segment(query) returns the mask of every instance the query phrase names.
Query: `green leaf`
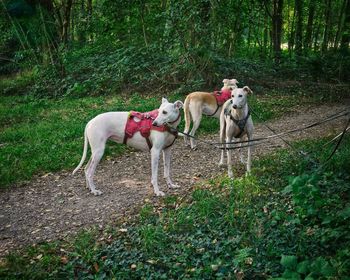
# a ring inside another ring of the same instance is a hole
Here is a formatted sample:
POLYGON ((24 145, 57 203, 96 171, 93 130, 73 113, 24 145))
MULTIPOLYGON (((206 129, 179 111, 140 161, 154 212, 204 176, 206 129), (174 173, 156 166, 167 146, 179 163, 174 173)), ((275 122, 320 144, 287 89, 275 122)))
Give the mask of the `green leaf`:
POLYGON ((287 269, 282 275, 283 278, 288 279, 294 279, 292 280, 296 279, 295 280, 301 279, 300 275, 297 272, 293 271, 287 269))
POLYGON ((297 264, 297 258, 298 257, 294 256, 283 255, 281 259, 281 265, 287 269, 289 269, 295 271, 297 264))
POLYGON ((297 268, 297 272, 301 274, 305 274, 309 272, 309 270, 310 262, 306 260, 307 261, 305 261, 298 263, 297 268))

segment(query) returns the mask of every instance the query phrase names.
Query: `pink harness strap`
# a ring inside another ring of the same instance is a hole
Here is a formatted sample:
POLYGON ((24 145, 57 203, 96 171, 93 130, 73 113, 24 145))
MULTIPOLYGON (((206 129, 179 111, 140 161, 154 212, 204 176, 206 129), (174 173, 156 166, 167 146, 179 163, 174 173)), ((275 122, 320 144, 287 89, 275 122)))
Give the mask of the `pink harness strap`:
POLYGON ((225 90, 218 91, 214 91, 213 94, 216 99, 218 106, 222 106, 227 100, 231 98, 231 90, 229 89, 223 89, 225 90))
POLYGON ((165 125, 159 126, 153 126, 152 124, 158 115, 158 109, 152 111, 144 113, 137 112, 133 111, 130 112, 129 115, 127 122, 125 126, 125 134, 123 143, 126 144, 128 139, 128 138, 132 138, 135 133, 138 132, 145 138, 150 149, 152 148, 152 144, 149 139, 150 134, 152 129, 153 130, 154 130, 162 132, 168 131, 168 129, 165 125), (140 121, 135 121, 135 117, 136 118, 140 121))

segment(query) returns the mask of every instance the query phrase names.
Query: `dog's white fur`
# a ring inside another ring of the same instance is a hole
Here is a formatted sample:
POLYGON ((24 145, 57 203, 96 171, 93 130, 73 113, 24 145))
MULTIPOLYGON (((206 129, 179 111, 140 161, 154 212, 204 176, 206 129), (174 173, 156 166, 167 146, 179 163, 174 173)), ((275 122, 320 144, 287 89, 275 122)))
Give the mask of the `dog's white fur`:
MULTIPOLYGON (((96 188, 93 179, 94 174, 97 166, 104 153, 105 145, 108 139, 119 143, 123 143, 125 132, 125 126, 130 112, 108 112, 99 115, 89 121, 85 128, 84 137, 84 149, 82 158, 79 164, 73 172, 76 173, 83 164, 85 160, 89 142, 91 149, 91 157, 85 168, 86 185, 94 195, 99 195, 103 193, 96 188)), ((152 130, 149 137, 152 144, 151 153, 152 183, 156 196, 164 196, 164 192, 159 190, 158 181, 158 169, 160 153, 163 151, 164 170, 164 176, 169 187, 178 187, 172 182, 170 172, 171 147, 167 147, 172 144, 175 136, 171 133, 167 131, 163 132, 152 130)), ((180 110, 184 105, 180 100, 170 104, 167 99, 163 98, 159 111, 158 117, 153 121, 153 125, 158 126, 166 124, 174 128, 180 123, 181 118, 179 118, 180 110)), ((141 151, 148 151, 149 148, 145 138, 137 131, 132 138, 128 138, 127 145, 141 151)))
MULTIPOLYGON (((242 120, 247 116, 248 112, 248 107, 247 98, 248 94, 252 94, 252 90, 246 86, 242 88, 238 88, 234 89, 231 93, 231 99, 225 102, 223 109, 220 116, 220 143, 227 143, 231 142, 234 137, 239 134, 240 128, 234 122, 230 117, 231 114, 235 120, 242 120), (225 115, 225 109, 228 110, 230 115, 225 115)), ((244 131, 240 136, 240 140, 243 141, 246 135, 248 140, 252 140, 254 128, 253 123, 251 116, 249 116, 246 123, 244 131)), ((233 179, 232 164, 232 150, 227 148, 227 158, 228 176, 233 179)), ((248 146, 247 167, 247 173, 251 172, 251 148, 252 147, 248 146)), ((224 165, 224 150, 222 150, 219 165, 224 165)), ((244 162, 243 157, 240 150, 240 157, 242 162, 244 162)), ((233 145, 227 144, 226 145, 228 148, 233 145)))
MULTIPOLYGON (((202 114, 208 115, 214 117, 219 118, 223 107, 221 105, 217 111, 217 102, 213 94, 208 92, 193 92, 186 96, 184 103, 184 108, 185 126, 184 133, 188 134, 190 129, 191 121, 191 116, 193 124, 190 134, 192 136, 190 139, 190 144, 192 149, 196 149, 196 143, 193 137, 201 122, 202 114), (217 112, 214 115, 215 109, 217 112)), ((221 90, 227 89, 231 89, 237 88, 238 81, 235 79, 223 79, 223 86, 221 90)), ((185 142, 188 146, 189 141, 188 136, 184 135, 185 142)))

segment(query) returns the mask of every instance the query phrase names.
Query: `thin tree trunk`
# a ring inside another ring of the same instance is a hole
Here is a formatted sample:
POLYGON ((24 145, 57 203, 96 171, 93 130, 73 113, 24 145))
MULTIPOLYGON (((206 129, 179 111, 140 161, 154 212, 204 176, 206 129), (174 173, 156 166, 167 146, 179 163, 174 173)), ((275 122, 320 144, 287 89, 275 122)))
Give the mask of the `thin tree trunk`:
POLYGON ((304 48, 305 50, 309 50, 311 49, 312 37, 313 28, 314 22, 314 18, 316 6, 316 1, 314 0, 310 0, 309 5, 308 18, 307 23, 306 32, 304 40, 304 48))
POLYGON ((345 12, 345 16, 343 30, 341 38, 340 49, 343 54, 344 54, 348 53, 349 49, 350 37, 350 0, 348 0, 347 3, 345 12))
POLYGON ((63 44, 67 45, 69 37, 69 28, 70 20, 72 5, 72 0, 67 0, 66 4, 64 7, 63 28, 62 37, 63 44))
POLYGON ((302 0, 295 0, 296 21, 296 39, 295 52, 297 56, 301 56, 302 54, 302 41, 303 43, 302 37, 303 19, 302 8, 303 10, 302 4, 302 0))
POLYGON ((347 3, 350 1, 348 0, 343 0, 343 1, 339 14, 339 18, 337 31, 335 36, 334 45, 334 49, 337 49, 339 45, 339 42, 341 38, 341 36, 343 32, 343 28, 345 20, 346 15, 346 11, 347 3))
POLYGON ((143 35, 145 46, 148 47, 148 43, 146 33, 146 28, 144 18, 144 12, 145 4, 142 0, 140 8, 140 13, 142 28, 143 35))
POLYGON ((274 56, 274 60, 276 64, 279 64, 281 59, 281 43, 282 33, 283 17, 282 19, 283 13, 282 15, 283 7, 283 0, 273 0, 273 4, 272 25, 272 35, 271 33, 272 39, 273 50, 274 56))
POLYGON ((324 0, 326 1, 325 12, 325 26, 323 38, 322 47, 322 52, 323 52, 327 51, 328 47, 330 31, 331 27, 331 0, 324 0))
POLYGON ((289 36, 288 41, 288 48, 289 58, 291 58, 295 43, 295 25, 296 9, 293 9, 293 14, 291 23, 291 27, 289 36))
POLYGON ((91 31, 91 24, 93 12, 92 0, 87 0, 87 21, 86 26, 87 24, 86 28, 88 31, 88 40, 91 41, 93 40, 93 33, 91 31))

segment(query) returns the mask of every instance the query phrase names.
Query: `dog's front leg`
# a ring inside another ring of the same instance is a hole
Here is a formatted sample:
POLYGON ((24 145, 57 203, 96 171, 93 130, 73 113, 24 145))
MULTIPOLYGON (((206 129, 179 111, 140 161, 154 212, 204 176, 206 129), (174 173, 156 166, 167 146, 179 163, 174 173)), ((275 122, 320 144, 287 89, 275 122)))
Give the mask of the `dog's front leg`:
MULTIPOLYGON (((234 146, 232 144, 228 144, 227 147, 228 148, 227 151, 227 162, 228 174, 229 178, 233 179, 232 162, 232 152, 231 148, 234 146)), ((226 137, 226 143, 228 143, 232 142, 232 137, 226 137)))
POLYGON ((164 170, 164 177, 166 180, 167 185, 171 188, 178 188, 179 186, 173 183, 171 179, 171 149, 170 147, 168 148, 163 150, 163 154, 164 170))
POLYGON ((244 157, 242 146, 244 146, 242 142, 243 140, 244 142, 245 138, 244 136, 240 138, 240 146, 239 150, 240 158, 241 163, 245 164, 246 163, 244 157))
POLYGON ((158 196, 163 196, 165 195, 164 192, 163 192, 159 190, 158 181, 158 167, 159 163, 160 151, 158 148, 153 147, 151 150, 151 160, 152 176, 152 180, 151 182, 153 186, 155 194, 158 196))
POLYGON ((251 145, 250 140, 252 139, 252 135, 250 134, 248 134, 248 148, 247 163, 247 173, 245 174, 249 174, 251 171, 251 148, 250 143, 251 145))

